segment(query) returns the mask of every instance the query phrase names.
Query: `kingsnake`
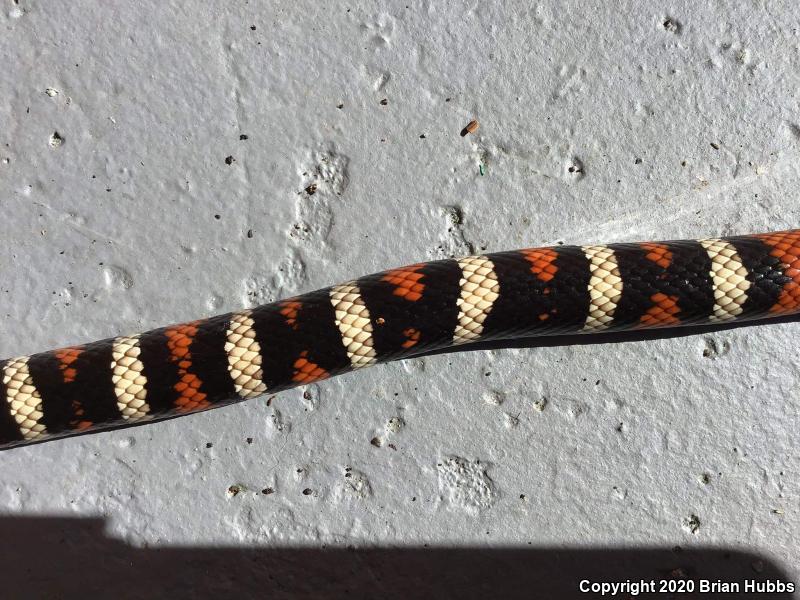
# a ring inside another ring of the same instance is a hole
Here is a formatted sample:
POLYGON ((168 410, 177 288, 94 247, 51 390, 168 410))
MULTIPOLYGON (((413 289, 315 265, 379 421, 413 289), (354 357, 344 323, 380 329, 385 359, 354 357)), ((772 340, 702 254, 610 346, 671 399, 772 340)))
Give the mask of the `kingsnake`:
POLYGON ((580 332, 640 329, 762 318, 800 312, 800 230, 746 236, 679 241, 537 248, 426 262, 381 272, 338 285, 251 309, 96 342, 0 361, 1 393, 6 400, 0 413, 0 449, 72 435, 158 420, 220 406, 320 380, 366 366, 470 342, 580 332))

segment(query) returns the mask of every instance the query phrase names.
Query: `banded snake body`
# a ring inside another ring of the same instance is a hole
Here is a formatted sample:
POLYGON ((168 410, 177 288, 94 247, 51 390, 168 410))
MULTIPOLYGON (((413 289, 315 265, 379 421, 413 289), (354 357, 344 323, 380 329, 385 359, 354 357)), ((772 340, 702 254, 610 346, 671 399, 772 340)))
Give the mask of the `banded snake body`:
POLYGON ((216 407, 320 380, 366 366, 470 342, 568 333, 639 329, 726 322, 800 313, 800 230, 697 240, 537 248, 421 263, 376 274, 259 307, 121 337, 0 361, 0 449, 77 434, 154 421, 216 407))

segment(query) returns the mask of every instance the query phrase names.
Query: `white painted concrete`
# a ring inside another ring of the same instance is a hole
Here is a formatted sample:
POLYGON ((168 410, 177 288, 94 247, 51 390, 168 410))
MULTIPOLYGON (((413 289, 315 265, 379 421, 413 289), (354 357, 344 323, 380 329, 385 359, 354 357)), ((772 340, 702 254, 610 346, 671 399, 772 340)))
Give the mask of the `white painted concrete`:
MULTIPOLYGON (((238 309, 419 260, 565 242, 577 244, 727 235, 798 226, 800 149, 798 16, 792 2, 669 3, 670 9, 641 2, 444 3, 440 2, 122 2, 4 0, 0 17, 0 237, 5 258, 0 263, 0 356, 14 356, 238 309), (458 133, 473 118, 481 127, 463 139, 458 133)), ((568 573, 549 563, 547 576, 573 584, 598 559, 578 560, 583 549, 650 547, 667 552, 666 568, 688 560, 671 548, 731 550, 749 577, 776 569, 788 580, 800 581, 800 495, 798 323, 787 323, 622 343, 465 351, 388 365, 229 408, 144 427, 23 448, 0 454, 0 510, 5 521, 33 515, 105 518, 106 534, 132 549, 222 546, 274 552, 291 547, 518 548, 531 568, 560 548, 576 550, 568 573)), ((405 588, 407 575, 378 577, 366 561, 346 572, 373 597, 405 588)), ((38 563, 26 578, 45 589, 67 584, 66 567, 38 563), (41 570, 66 576, 38 579, 41 570)), ((278 594, 308 584, 296 560, 297 578, 280 578, 285 588, 257 587, 278 594)), ((2 551, 7 565, 19 549, 35 554, 37 536, 2 551)), ((318 577, 338 593, 337 571, 316 565, 318 577)), ((67 554, 91 557, 103 544, 89 540, 67 554)), ((214 568, 186 566, 188 576, 213 580, 214 568)), ((618 576, 651 576, 632 567, 618 576)))

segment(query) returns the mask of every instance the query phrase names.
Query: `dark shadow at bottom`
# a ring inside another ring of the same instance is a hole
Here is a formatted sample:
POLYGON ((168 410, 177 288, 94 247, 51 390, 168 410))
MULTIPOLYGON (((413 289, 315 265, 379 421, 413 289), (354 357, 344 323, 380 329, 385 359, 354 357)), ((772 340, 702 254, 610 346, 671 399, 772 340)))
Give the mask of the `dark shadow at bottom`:
POLYGON ((666 581, 674 589, 692 580, 695 592, 686 594, 663 593, 634 595, 633 589, 607 598, 793 598, 791 593, 745 593, 744 580, 789 582, 785 573, 768 559, 748 550, 717 548, 555 548, 528 546, 505 548, 469 547, 278 548, 190 547, 136 548, 106 536, 103 519, 53 518, 0 518, 0 536, 4 543, 0 558, 0 598, 109 599, 258 598, 404 598, 577 598, 600 597, 600 593, 580 593, 580 582, 666 581), (700 580, 739 583, 739 593, 699 593, 700 580))
POLYGON ((415 357, 423 357, 439 354, 469 351, 494 350, 513 348, 530 348, 623 343, 648 341, 718 333, 729 330, 758 326, 777 325, 800 322, 800 314, 786 316, 739 321, 725 324, 700 324, 650 329, 616 331, 596 333, 581 333, 555 334, 540 336, 505 338, 493 340, 473 342, 462 346, 451 346, 446 348, 422 352, 415 357))

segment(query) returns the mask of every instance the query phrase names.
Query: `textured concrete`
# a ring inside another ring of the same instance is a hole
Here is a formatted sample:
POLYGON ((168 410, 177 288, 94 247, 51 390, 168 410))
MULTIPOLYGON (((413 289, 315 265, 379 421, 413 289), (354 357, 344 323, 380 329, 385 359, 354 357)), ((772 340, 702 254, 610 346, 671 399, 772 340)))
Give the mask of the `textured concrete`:
MULTIPOLYGON (((793 2, 670 2, 668 8, 636 2, 510 3, 502 10, 492 2, 124 2, 3 0, 0 18, 0 224, 5 260, 0 261, 1 355, 10 356, 131 332, 257 304, 422 259, 539 245, 727 235, 798 226, 800 135, 800 26, 793 2), (481 127, 464 138, 458 133, 473 118, 481 127)), ((800 580, 800 496, 798 322, 667 337, 601 338, 604 342, 462 350, 380 367, 225 409, 150 426, 29 447, 0 454, 0 508, 5 520, 52 516, 103 519, 107 540, 68 545, 70 555, 91 556, 111 543, 131 548, 222 547, 273 553, 287 547, 518 548, 517 560, 559 571, 543 558, 573 550, 569 586, 597 561, 597 548, 652 548, 667 553, 657 568, 679 565, 704 573, 686 553, 713 547, 736 558, 743 578, 776 571, 788 580, 800 580)), ((345 568, 376 593, 403 589, 367 562, 345 568)), ((34 555, 45 525, 13 535, 34 555)), ((29 578, 66 569, 58 555, 29 570, 29 578)), ((437 563, 450 575, 470 560, 437 563)), ((631 566, 618 577, 654 576, 631 566)), ((302 570, 282 582, 289 588, 303 581, 302 570)), ((332 571, 316 565, 321 581, 337 579, 332 571)))

